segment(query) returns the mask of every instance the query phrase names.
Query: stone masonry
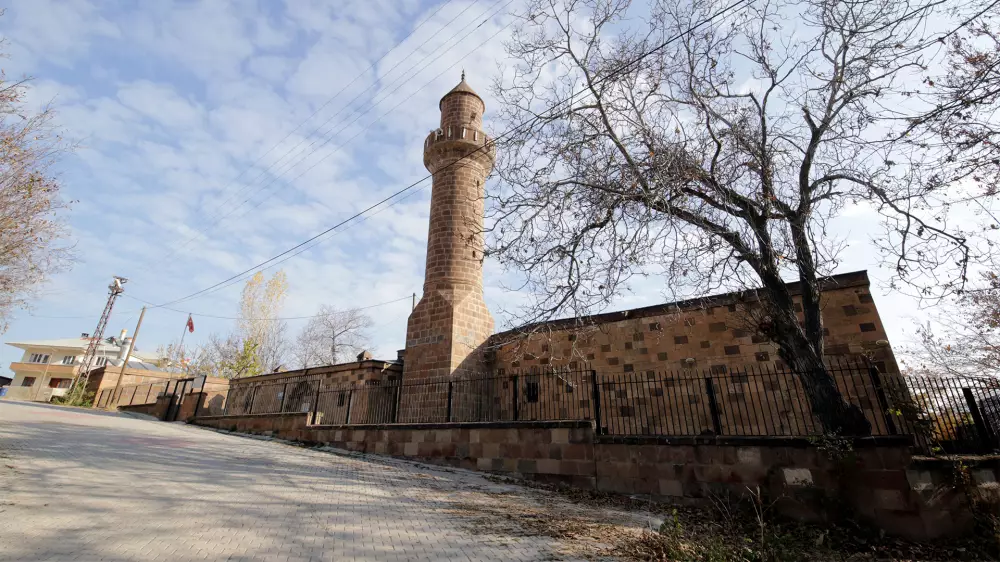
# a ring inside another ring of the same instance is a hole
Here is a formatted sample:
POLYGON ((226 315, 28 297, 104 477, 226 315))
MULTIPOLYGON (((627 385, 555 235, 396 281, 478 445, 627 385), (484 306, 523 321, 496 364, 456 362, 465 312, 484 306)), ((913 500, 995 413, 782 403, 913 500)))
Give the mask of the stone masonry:
MULTIPOLYGON (((766 369, 783 366, 776 345, 760 334, 748 320, 747 311, 757 304, 752 291, 719 295, 623 311, 525 326, 494 335, 489 346, 496 352, 495 368, 515 371, 544 370, 559 367, 579 368, 585 365, 601 373, 704 372, 721 375, 754 366, 766 369)), ((899 373, 897 366, 869 286, 868 272, 859 271, 823 278, 821 285, 826 354, 836 360, 848 360, 864 356, 877 364, 882 372, 899 373)), ((789 288, 802 319, 797 284, 792 283, 789 288)))
MULTIPOLYGON (((458 376, 467 376, 485 372, 481 348, 493 332, 494 322, 484 302, 482 283, 484 192, 484 182, 494 163, 494 146, 482 129, 483 102, 462 77, 462 82, 442 98, 440 127, 429 134, 424 143, 424 162, 433 177, 425 277, 422 298, 408 319, 404 368, 404 382, 438 381, 458 376)), ((404 397, 401 420, 415 417, 419 405, 429 408, 438 393, 431 392, 410 400, 404 397)))

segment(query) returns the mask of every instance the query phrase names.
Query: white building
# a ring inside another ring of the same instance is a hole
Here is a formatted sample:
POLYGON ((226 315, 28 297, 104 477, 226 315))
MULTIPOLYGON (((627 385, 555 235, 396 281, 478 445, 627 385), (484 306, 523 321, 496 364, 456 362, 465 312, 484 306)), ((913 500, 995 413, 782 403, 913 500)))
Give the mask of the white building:
MULTIPOLYGON (((80 338, 71 338, 14 342, 8 342, 7 345, 24 350, 21 360, 10 363, 10 368, 14 375, 6 393, 6 398, 37 401, 48 401, 54 396, 64 395, 70 387, 74 378, 78 372, 90 341, 89 334, 81 334, 80 338)), ((107 337, 98 345, 97 356, 93 368, 104 366, 108 362, 124 358, 132 339, 125 336, 124 329, 119 337, 107 337)), ((130 362, 135 361, 156 362, 156 355, 133 350, 130 362)))

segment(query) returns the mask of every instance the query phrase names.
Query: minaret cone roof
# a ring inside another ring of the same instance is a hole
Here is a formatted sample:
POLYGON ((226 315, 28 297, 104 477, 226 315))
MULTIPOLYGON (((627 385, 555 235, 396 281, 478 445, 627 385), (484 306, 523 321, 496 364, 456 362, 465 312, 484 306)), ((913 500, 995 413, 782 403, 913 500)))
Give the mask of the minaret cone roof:
MULTIPOLYGON (((466 81, 464 77, 464 71, 462 78, 459 84, 442 97, 442 101, 449 96, 456 93, 463 93, 470 94, 474 96, 483 101, 481 97, 476 93, 466 81)), ((441 104, 439 102, 439 109, 441 104)))

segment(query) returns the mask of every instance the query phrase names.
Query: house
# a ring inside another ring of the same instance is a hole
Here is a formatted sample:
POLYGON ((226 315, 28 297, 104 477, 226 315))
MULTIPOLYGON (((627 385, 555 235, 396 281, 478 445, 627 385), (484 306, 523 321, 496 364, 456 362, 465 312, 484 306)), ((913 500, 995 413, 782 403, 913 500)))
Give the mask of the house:
MULTIPOLYGON (((52 397, 65 395, 77 375, 91 339, 85 332, 81 337, 44 340, 26 340, 6 344, 24 351, 21 360, 10 363, 10 368, 14 375, 5 397, 11 399, 38 401, 49 401, 52 397)), ((132 341, 123 329, 119 337, 106 337, 98 346, 94 369, 116 363, 119 367, 132 341)), ((155 355, 133 349, 129 363, 153 363, 157 360, 155 355)))

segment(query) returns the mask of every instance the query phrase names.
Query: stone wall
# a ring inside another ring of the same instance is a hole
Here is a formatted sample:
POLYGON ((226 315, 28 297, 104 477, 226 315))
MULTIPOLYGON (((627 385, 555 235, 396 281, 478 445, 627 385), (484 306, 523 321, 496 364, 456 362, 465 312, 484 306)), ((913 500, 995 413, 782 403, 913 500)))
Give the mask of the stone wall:
POLYGON ((152 402, 141 404, 116 406, 116 410, 120 411, 138 413, 152 416, 158 419, 163 420, 171 403, 171 396, 159 396, 152 402))
MULTIPOLYGON (((527 326, 492 336, 489 346, 495 350, 495 368, 507 370, 523 370, 536 368, 588 366, 601 373, 653 373, 695 370, 724 374, 731 371, 742 372, 748 364, 767 368, 782 367, 775 345, 757 333, 748 318, 747 310, 754 307, 755 296, 749 292, 728 294, 612 313, 527 326)), ((861 271, 829 277, 823 283, 822 301, 827 355, 846 359, 864 354, 872 358, 886 373, 897 373, 898 369, 869 287, 867 272, 861 271)), ((794 296, 799 293, 794 283, 789 285, 794 296)))
POLYGON ((345 421, 349 403, 353 422, 366 422, 387 421, 396 400, 396 393, 356 392, 351 390, 361 388, 370 389, 398 382, 402 371, 402 364, 366 359, 357 362, 283 372, 231 380, 226 402, 227 411, 231 414, 291 412, 311 411, 317 399, 319 404, 317 415, 319 419, 345 421))
MULTIPOLYGON (((286 414, 200 418, 194 423, 214 428, 331 445, 351 451, 391 455, 430 463, 511 475, 602 491, 646 496, 656 500, 706 504, 726 493, 744 494, 757 488, 788 516, 809 519, 822 518, 832 502, 845 505, 890 532, 922 540, 967 531, 972 520, 961 492, 954 489, 953 464, 932 459, 912 460, 906 438, 869 438, 856 440, 848 459, 836 463, 805 439, 773 438, 610 438, 596 435, 589 421, 359 425, 310 425, 307 413, 286 414)), ((1000 463, 982 462, 971 470, 971 485, 991 501, 998 501, 997 475, 1000 463)))
MULTIPOLYGON (((493 336, 489 347, 495 350, 494 367, 498 373, 518 373, 533 402, 520 410, 552 413, 553 409, 591 411, 591 393, 585 389, 592 372, 597 376, 601 398, 602 425, 616 434, 645 435, 806 435, 818 433, 821 426, 812 414, 801 380, 778 359, 777 346, 749 325, 749 312, 755 305, 753 293, 736 293, 534 326, 493 336), (713 407, 721 413, 717 425, 712 418, 713 407)), ((864 271, 830 277, 824 281, 823 301, 827 351, 832 373, 844 397, 864 410, 876 435, 891 435, 893 422, 886 421, 884 388, 904 389, 864 271), (870 366, 881 372, 873 378, 870 366)), ((799 293, 794 283, 790 292, 799 293)))

